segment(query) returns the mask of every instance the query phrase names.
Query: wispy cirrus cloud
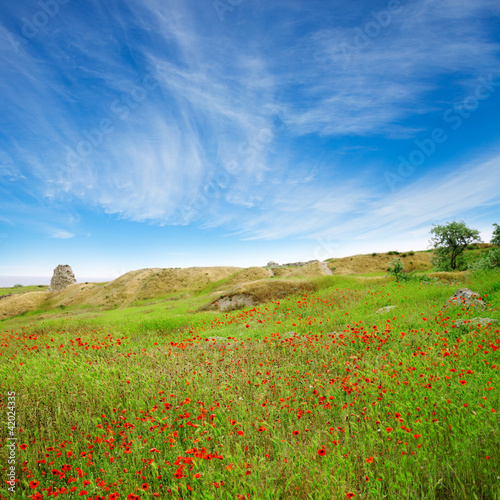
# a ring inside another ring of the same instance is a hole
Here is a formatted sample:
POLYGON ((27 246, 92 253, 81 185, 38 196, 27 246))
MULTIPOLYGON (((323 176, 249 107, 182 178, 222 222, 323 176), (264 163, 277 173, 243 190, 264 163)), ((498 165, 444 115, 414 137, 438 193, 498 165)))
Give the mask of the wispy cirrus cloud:
MULTIPOLYGON (((467 4, 450 1, 437 3, 423 0, 416 2, 399 2, 397 13, 391 14, 387 26, 382 26, 373 14, 380 10, 360 7, 355 26, 339 26, 308 33, 305 40, 295 49, 295 58, 283 70, 283 76, 295 82, 298 105, 287 106, 287 122, 297 134, 319 133, 326 135, 359 135, 374 134, 410 137, 418 130, 402 120, 436 109, 439 105, 432 96, 432 92, 449 86, 446 76, 459 75, 452 84, 466 92, 480 74, 500 74, 498 63, 498 43, 494 42, 484 29, 484 18, 500 10, 488 0, 467 4), (374 35, 373 27, 367 28, 368 23, 378 25, 378 34, 374 35)), ((447 99, 453 99, 453 93, 447 99)))
MULTIPOLYGON (((444 222, 449 219, 471 217, 486 207, 500 206, 500 177, 498 173, 500 166, 500 155, 496 151, 478 160, 468 162, 439 179, 431 173, 410 184, 397 193, 374 200, 367 204, 363 213, 336 227, 337 234, 348 235, 353 238, 359 235, 366 239, 378 238, 384 234, 405 236, 421 230, 426 234, 431 224, 444 222)), ((315 239, 320 239, 332 234, 332 230, 314 232, 310 236, 315 239)))
MULTIPOLYGON (((417 210, 413 226, 457 212, 461 206, 433 201, 447 198, 434 193, 423 208, 408 199, 422 200, 418 181, 389 198, 374 178, 380 159, 353 166, 323 164, 315 165, 318 149, 327 148, 343 153, 357 149, 342 142, 349 138, 384 137, 387 141, 411 137, 424 126, 415 119, 447 105, 457 94, 465 93, 479 74, 498 74, 498 45, 488 28, 488 14, 498 14, 498 6, 493 1, 462 2, 402 1, 400 11, 364 46, 351 51, 356 33, 374 19, 370 3, 310 6, 298 1, 279 7, 260 5, 272 29, 265 30, 243 5, 234 14, 234 24, 220 24, 209 5, 145 0, 105 6, 90 0, 86 15, 70 4, 36 40, 24 40, 14 51, 9 40, 16 26, 0 24, 0 51, 7 64, 0 86, 3 97, 1 125, 11 133, 0 141, 6 152, 0 171, 4 184, 13 177, 26 192, 33 192, 41 210, 28 198, 18 199, 18 212, 39 221, 44 217, 56 218, 62 203, 95 207, 119 218, 162 225, 198 224, 209 228, 223 228, 243 239, 319 237, 334 226, 337 234, 369 233, 375 227, 389 231, 404 227, 404 220, 417 210), (206 194, 219 175, 216 194, 206 194), (87 22, 93 17, 100 18, 102 26, 87 22), (445 93, 452 80, 453 92, 445 93)), ((479 183, 465 202, 469 208, 482 203, 478 193, 484 187, 492 204, 496 199, 493 191, 479 183)), ((76 229, 66 222, 45 230, 52 235, 75 235, 76 229)), ((452 189, 451 180, 442 180, 442 189, 452 189)), ((20 12, 12 5, 11 17, 20 12)), ((388 6, 379 2, 377 11, 388 6)), ((371 144, 359 147, 376 150, 371 144)))

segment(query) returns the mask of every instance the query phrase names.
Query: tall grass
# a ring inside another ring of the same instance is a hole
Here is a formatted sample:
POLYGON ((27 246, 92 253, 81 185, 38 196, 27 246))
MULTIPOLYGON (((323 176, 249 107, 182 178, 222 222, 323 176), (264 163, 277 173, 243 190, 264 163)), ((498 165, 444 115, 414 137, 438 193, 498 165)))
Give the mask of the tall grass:
MULTIPOLYGON (((351 278, 332 279, 324 290, 271 302, 245 311, 189 313, 195 302, 166 302, 113 311, 96 318, 62 318, 5 329, 1 339, 0 377, 4 402, 7 391, 16 392, 16 476, 19 480, 13 494, 3 482, 0 491, 5 499, 45 498, 54 494, 67 498, 145 499, 149 498, 368 499, 500 499, 499 361, 500 332, 498 323, 479 325, 476 318, 500 319, 499 274, 485 273, 460 284, 364 282, 351 278), (485 308, 451 305, 446 300, 463 285, 482 293, 485 308)), ((7 464, 7 426, 2 425, 0 463, 7 464)))

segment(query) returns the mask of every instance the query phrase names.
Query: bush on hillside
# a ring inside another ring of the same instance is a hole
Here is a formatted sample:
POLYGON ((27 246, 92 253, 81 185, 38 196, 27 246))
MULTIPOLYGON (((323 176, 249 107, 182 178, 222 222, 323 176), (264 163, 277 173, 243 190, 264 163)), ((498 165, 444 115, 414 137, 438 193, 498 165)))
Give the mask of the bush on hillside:
POLYGON ((496 268, 500 268, 500 247, 491 249, 487 252, 479 259, 474 262, 470 265, 470 269, 474 272, 478 271, 495 269, 496 268))
POLYGON ((392 260, 388 269, 388 273, 395 277, 396 281, 407 281, 410 277, 410 273, 404 272, 404 266, 400 258, 396 258, 392 260))

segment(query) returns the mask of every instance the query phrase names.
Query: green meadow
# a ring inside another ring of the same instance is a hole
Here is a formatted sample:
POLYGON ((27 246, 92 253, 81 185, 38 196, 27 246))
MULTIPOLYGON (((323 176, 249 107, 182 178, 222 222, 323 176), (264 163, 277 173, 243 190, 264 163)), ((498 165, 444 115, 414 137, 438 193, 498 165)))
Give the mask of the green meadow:
POLYGON ((376 273, 369 276, 329 276, 316 279, 317 291, 282 298, 247 309, 226 312, 202 310, 213 288, 137 302, 132 306, 107 310, 77 307, 33 312, 0 322, 0 381, 3 397, 0 458, 3 470, 0 494, 5 499, 48 498, 126 500, 157 498, 190 499, 500 499, 500 353, 500 275, 499 270, 473 274, 462 273, 459 281, 441 282, 423 275, 402 283, 376 273), (451 304, 447 301, 457 289, 466 287, 480 293, 482 305, 451 304), (6 483, 10 458, 15 462, 15 488, 6 483), (15 425, 9 425, 8 410, 15 414, 15 425))

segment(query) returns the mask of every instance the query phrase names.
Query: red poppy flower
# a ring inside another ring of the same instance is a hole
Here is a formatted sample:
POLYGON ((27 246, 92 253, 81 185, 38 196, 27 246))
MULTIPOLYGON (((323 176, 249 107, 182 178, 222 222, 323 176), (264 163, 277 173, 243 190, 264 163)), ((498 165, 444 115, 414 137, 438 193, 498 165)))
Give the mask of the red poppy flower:
POLYGON ((18 447, 22 450, 24 450, 28 447, 27 446, 26 444, 22 444, 18 447))
POLYGON ((294 430, 293 433, 296 437, 299 433, 299 431, 298 430, 294 430))
POLYGON ((354 493, 350 492, 349 491, 346 495, 347 498, 349 499, 354 497, 355 495, 354 493))
POLYGON ((393 429, 391 427, 387 427, 386 430, 388 433, 392 431, 393 429))
POLYGON ((323 446, 322 448, 317 451, 317 452, 319 456, 323 456, 327 453, 326 452, 324 448, 323 446))
POLYGON ((373 463, 374 458, 375 457, 371 456, 370 457, 365 459, 367 463, 373 463))
POLYGON ((30 487, 30 488, 34 489, 39 485, 39 481, 34 480, 29 483, 30 487))

